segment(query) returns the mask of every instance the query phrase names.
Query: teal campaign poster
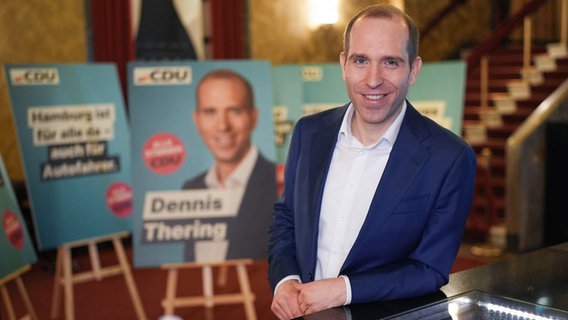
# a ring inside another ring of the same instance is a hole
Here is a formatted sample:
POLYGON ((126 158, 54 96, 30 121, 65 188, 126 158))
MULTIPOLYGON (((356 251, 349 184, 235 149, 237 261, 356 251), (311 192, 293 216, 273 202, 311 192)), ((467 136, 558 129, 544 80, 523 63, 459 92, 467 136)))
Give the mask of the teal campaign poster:
POLYGON ((5 70, 23 163, 39 249, 50 249, 67 243, 129 230, 131 226, 132 201, 130 159, 130 137, 122 94, 115 66, 111 64, 40 64, 34 65, 6 65, 5 70))
POLYGON ((132 140, 133 196, 134 221, 133 226, 134 264, 139 267, 157 266, 166 263, 197 261, 219 261, 242 258, 265 259, 267 252, 267 229, 272 217, 272 205, 276 198, 276 158, 272 109, 273 98, 271 65, 265 61, 178 61, 174 62, 138 62, 130 64, 128 70, 129 105, 132 140))
POLYGON ((442 126, 461 136, 465 92, 466 64, 462 61, 446 61, 444 62, 424 63, 417 80, 413 87, 409 90, 408 99, 416 108, 420 112, 424 115, 428 116, 442 126))
MULTIPOLYGON (((295 123, 300 117, 335 107, 342 106, 350 101, 342 78, 341 67, 337 62, 328 64, 294 65, 282 65, 273 67, 275 104, 274 115, 278 162, 285 163, 291 134, 295 123)), ((456 134, 461 135, 465 86, 466 67, 463 61, 448 61, 446 62, 424 63, 416 83, 409 90, 408 99, 420 112, 456 134)))
POLYGON ((342 106, 349 102, 339 64, 332 63, 328 64, 290 65, 275 66, 273 69, 275 102, 274 115, 278 161, 283 164, 286 160, 290 138, 295 122, 304 116, 332 108, 342 106))
POLYGON ((26 266, 35 263, 37 259, 35 251, 24 220, 17 202, 13 189, 6 171, 2 157, 0 156, 0 214, 2 222, 2 227, 0 230, 0 261, 0 279, 4 278, 26 266))
POLYGON ((273 76, 274 100, 273 115, 276 153, 277 161, 282 164, 286 162, 286 157, 294 124, 302 115, 303 93, 303 85, 301 80, 301 67, 294 65, 283 65, 272 68, 273 76))

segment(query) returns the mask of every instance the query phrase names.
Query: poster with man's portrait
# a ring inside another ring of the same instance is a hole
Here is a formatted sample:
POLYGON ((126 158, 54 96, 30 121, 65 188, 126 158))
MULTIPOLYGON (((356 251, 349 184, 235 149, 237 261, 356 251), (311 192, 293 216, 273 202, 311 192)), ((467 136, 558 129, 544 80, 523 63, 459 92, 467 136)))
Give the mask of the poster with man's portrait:
POLYGON ((129 65, 129 107, 131 124, 133 169, 133 208, 135 215, 133 226, 134 264, 139 267, 160 265, 164 263, 218 261, 245 258, 266 259, 268 243, 267 229, 272 217, 272 205, 277 198, 275 153, 272 114, 273 105, 271 67, 266 61, 179 61, 175 62, 137 62, 129 65))

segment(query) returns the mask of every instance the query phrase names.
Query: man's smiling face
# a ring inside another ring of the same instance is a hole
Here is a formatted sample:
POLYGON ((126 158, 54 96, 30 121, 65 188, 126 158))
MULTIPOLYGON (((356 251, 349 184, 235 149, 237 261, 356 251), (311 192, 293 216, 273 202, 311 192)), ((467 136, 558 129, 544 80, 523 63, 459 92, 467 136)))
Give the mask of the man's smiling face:
POLYGON ((410 65, 407 46, 409 36, 404 20, 398 17, 386 18, 365 17, 355 22, 352 28, 348 53, 342 52, 340 56, 343 77, 345 81, 348 94, 355 108, 355 120, 360 124, 384 129, 389 126, 400 112, 402 104, 408 92, 410 86, 414 84, 421 66, 421 61, 419 57, 410 65))

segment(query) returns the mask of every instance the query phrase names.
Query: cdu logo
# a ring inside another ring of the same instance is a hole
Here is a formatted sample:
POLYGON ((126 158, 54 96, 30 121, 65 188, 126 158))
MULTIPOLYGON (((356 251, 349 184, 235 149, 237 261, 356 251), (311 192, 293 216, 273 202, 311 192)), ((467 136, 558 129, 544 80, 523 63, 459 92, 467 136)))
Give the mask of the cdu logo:
POLYGON ((321 81, 323 77, 323 72, 324 74, 323 68, 319 66, 306 66, 302 68, 301 72, 301 76, 303 81, 321 81))
POLYGON ((171 85, 190 84, 192 81, 192 77, 191 68, 188 66, 177 66, 173 67, 138 67, 134 68, 133 73, 134 85, 171 85))
POLYGON ((10 78, 12 85, 58 85, 60 81, 58 70, 55 68, 15 68, 10 70, 10 78))

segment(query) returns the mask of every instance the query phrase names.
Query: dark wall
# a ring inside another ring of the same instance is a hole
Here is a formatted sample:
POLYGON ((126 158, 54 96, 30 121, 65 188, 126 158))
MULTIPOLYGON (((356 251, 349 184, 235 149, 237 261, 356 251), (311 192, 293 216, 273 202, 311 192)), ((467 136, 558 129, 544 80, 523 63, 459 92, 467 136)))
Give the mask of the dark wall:
POLYGON ((562 123, 552 123, 547 126, 546 176, 545 215, 545 245, 552 245, 568 241, 568 124, 562 123))

